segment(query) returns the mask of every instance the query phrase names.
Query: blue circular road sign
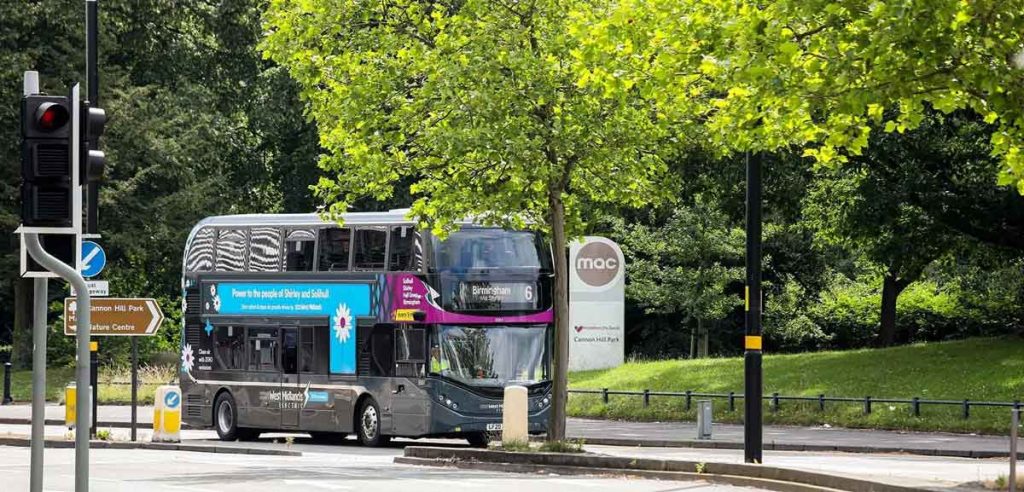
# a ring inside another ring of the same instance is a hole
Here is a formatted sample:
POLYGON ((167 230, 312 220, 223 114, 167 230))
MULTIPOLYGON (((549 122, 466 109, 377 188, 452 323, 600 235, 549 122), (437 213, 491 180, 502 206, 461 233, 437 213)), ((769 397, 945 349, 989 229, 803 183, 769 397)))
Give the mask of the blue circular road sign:
POLYGON ((105 266, 106 260, 105 252, 100 245, 92 241, 83 241, 81 249, 82 259, 82 266, 81 273, 83 277, 93 277, 99 274, 105 266))
POLYGON ((168 409, 173 409, 177 408, 180 403, 180 395, 176 392, 169 392, 165 394, 164 401, 165 407, 168 409))

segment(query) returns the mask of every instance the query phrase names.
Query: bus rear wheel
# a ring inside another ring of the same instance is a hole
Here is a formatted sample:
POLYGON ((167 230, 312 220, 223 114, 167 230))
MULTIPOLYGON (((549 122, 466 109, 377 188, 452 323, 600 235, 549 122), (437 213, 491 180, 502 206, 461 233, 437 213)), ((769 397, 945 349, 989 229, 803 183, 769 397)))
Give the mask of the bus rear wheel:
POLYGON ((259 433, 256 429, 238 428, 237 407, 234 398, 230 393, 225 392, 218 396, 215 402, 214 409, 214 426, 220 439, 224 441, 233 441, 238 440, 245 441, 254 440, 259 437, 259 433))
POLYGON ((467 440, 471 447, 478 448, 487 448, 490 441, 490 437, 489 433, 485 432, 473 432, 475 433, 470 433, 465 436, 467 440))
POLYGON ((379 407, 373 398, 366 398, 360 407, 356 424, 356 430, 357 436, 361 444, 370 447, 378 447, 389 443, 390 437, 386 436, 381 433, 381 421, 379 407))

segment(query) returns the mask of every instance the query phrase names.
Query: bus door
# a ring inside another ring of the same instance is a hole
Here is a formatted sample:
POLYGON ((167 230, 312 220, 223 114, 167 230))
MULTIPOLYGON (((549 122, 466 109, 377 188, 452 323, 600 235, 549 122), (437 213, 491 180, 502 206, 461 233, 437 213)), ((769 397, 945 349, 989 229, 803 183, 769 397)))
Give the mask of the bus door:
POLYGON ((430 399, 425 381, 427 352, 426 343, 426 332, 425 328, 399 324, 394 331, 394 376, 391 380, 392 391, 393 431, 396 435, 418 436, 429 432, 429 413, 430 399))
POLYGON ((298 427, 300 414, 304 402, 303 389, 300 384, 299 375, 299 335, 297 327, 290 326, 281 328, 282 349, 281 362, 282 369, 281 378, 281 393, 280 404, 281 428, 298 427))

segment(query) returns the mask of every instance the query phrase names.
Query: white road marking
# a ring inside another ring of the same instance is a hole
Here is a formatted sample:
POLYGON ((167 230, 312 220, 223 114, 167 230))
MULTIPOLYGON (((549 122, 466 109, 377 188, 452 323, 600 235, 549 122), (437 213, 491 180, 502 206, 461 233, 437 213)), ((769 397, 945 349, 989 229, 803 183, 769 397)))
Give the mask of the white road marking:
POLYGON ((330 490, 352 490, 353 487, 330 482, 323 481, 305 480, 286 479, 282 481, 287 485, 299 485, 310 486, 330 490))

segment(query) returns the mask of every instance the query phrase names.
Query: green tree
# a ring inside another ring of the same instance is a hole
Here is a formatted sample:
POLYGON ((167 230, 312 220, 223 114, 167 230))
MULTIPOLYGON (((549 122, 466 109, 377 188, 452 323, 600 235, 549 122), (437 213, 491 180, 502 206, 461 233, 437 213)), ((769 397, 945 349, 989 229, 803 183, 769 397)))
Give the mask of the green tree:
MULTIPOLYGON (((345 211, 360 198, 390 199, 397 183, 408 179, 414 199, 411 214, 440 234, 451 229, 457 219, 472 216, 485 223, 541 229, 551 234, 557 278, 567 278, 566 239, 583 233, 582 212, 622 206, 640 206, 661 200, 665 194, 658 181, 666 167, 654 151, 665 134, 650 105, 630 96, 603 98, 603 88, 578 84, 578 70, 571 55, 579 43, 567 33, 568 14, 577 4, 544 0, 525 2, 468 0, 463 2, 401 0, 381 3, 334 0, 295 2, 273 0, 266 15, 265 55, 286 67, 298 83, 321 132, 321 143, 326 152, 319 164, 330 176, 318 182, 317 191, 333 215, 345 211)), ((566 282, 555 282, 556 353, 554 409, 549 437, 564 439, 565 371, 568 343, 566 282)))
POLYGON ((1015 63, 1024 45, 1024 19, 1021 0, 985 0, 887 1, 781 0, 772 2, 693 0, 630 0, 593 4, 575 13, 571 32, 584 46, 572 53, 589 67, 580 74, 579 85, 605 87, 610 98, 635 91, 654 102, 667 119, 685 126, 691 138, 719 153, 752 150, 773 150, 792 145, 810 145, 805 154, 826 165, 841 163, 865 149, 874 124, 888 132, 901 132, 918 126, 924 118, 926 102, 944 113, 967 107, 999 128, 991 136, 993 151, 1002 161, 998 180, 1024 194, 1024 91, 1020 90, 1023 73, 1015 63))
POLYGON ((627 260, 627 296, 651 313, 680 315, 682 328, 688 328, 691 322, 696 322, 696 329, 691 331, 690 357, 706 357, 708 353, 708 324, 723 319, 741 303, 741 299, 727 289, 731 284, 743 282, 743 260, 744 237, 742 229, 730 226, 722 212, 699 200, 691 206, 678 206, 663 224, 652 226, 637 222, 627 223, 621 219, 614 221, 614 234, 619 240, 627 260))
POLYGON ((1024 223, 1024 196, 997 186, 991 178, 999 163, 992 157, 988 138, 993 128, 966 112, 945 115, 930 111, 917 129, 900 134, 884 134, 874 139, 863 155, 852 158, 849 164, 835 171, 823 172, 808 197, 806 211, 822 242, 840 245, 880 266, 883 280, 882 284, 879 344, 890 345, 897 339, 896 301, 903 290, 921 277, 927 267, 956 248, 984 254, 982 244, 963 245, 964 241, 981 241, 1021 254, 1020 241, 1017 235, 1024 223))
MULTIPOLYGON (((877 343, 884 346, 892 345, 896 340, 896 310, 898 296, 912 283, 920 278, 926 267, 953 247, 955 238, 948 230, 908 200, 906 190, 872 172, 874 166, 859 159, 839 170, 829 173, 814 185, 808 197, 806 211, 810 222, 817 231, 817 238, 825 244, 840 245, 866 257, 880 267, 883 280, 880 311, 880 326, 877 343)), ((880 157, 884 159, 895 157, 880 151, 880 157)))

